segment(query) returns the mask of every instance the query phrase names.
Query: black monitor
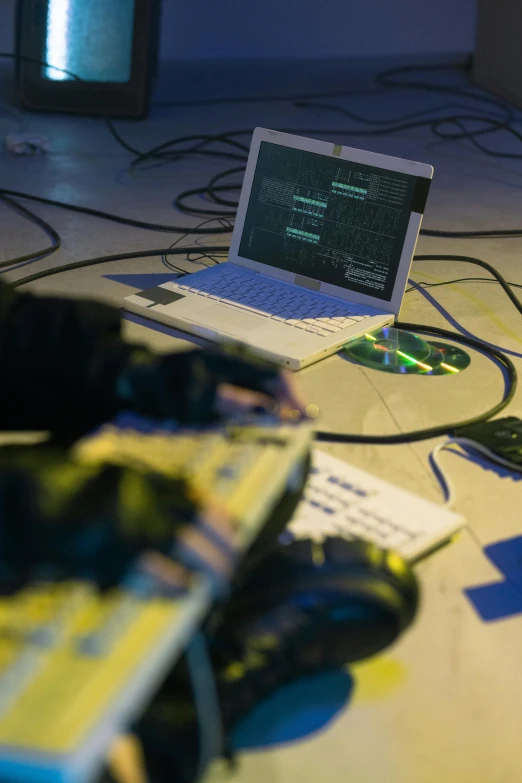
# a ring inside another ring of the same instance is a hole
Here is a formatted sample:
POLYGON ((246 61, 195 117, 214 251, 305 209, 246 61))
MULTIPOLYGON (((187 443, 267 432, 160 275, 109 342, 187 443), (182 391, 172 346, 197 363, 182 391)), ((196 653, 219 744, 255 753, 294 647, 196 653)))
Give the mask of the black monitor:
POLYGON ((157 65, 160 0, 18 0, 16 45, 17 59, 17 83, 22 104, 27 108, 36 110, 133 117, 144 117, 147 113, 151 83, 157 65))

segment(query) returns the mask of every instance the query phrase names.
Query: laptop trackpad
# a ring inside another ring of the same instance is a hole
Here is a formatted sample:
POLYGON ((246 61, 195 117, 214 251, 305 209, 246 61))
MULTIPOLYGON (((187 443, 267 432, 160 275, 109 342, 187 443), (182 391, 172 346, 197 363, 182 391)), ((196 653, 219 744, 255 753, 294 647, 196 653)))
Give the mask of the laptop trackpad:
POLYGON ((190 317, 191 321, 219 329, 226 332, 232 332, 237 333, 243 331, 251 331, 262 326, 266 325, 266 319, 245 313, 239 311, 235 309, 218 305, 214 305, 197 312, 195 315, 190 317))

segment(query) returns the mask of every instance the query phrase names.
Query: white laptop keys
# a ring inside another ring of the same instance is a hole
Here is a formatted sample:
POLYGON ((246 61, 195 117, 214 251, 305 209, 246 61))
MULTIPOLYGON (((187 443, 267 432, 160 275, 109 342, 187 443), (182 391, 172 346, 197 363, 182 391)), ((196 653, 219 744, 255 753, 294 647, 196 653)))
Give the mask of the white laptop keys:
POLYGON ((261 357, 295 371, 338 351, 348 341, 394 322, 399 313, 434 169, 429 165, 259 128, 254 131, 227 262, 125 298, 124 307, 135 313, 218 343, 239 343, 261 357))

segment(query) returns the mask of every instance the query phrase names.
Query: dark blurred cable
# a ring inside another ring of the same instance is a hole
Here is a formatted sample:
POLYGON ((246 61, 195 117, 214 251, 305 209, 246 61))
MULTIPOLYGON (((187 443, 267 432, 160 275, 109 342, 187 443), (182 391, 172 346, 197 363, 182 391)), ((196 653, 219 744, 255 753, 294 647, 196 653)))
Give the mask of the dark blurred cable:
POLYGON ((43 219, 4 193, 0 192, 0 200, 23 217, 36 225, 50 237, 52 244, 44 249, 6 260, 0 262, 0 268, 4 268, 23 263, 36 261, 49 256, 58 250, 61 246, 61 238, 58 232, 48 223, 43 219))
MULTIPOLYGON (((192 251, 202 252, 200 247, 193 248, 173 248, 147 249, 97 257, 67 264, 38 272, 12 282, 11 285, 14 288, 54 275, 73 270, 106 263, 116 261, 138 258, 160 257, 166 253, 173 254, 186 255, 192 251)), ((211 246, 204 249, 209 253, 215 252, 218 253, 224 251, 224 246, 211 246)))
MULTIPOLYGON (((154 223, 132 219, 84 206, 76 205, 51 199, 48 198, 10 189, 0 188, 0 195, 6 195, 21 198, 91 216, 130 226, 147 230, 170 233, 216 233, 214 229, 203 229, 195 230, 191 227, 187 227, 154 223)), ((218 229, 217 233, 222 233, 226 233, 225 229, 218 229)))

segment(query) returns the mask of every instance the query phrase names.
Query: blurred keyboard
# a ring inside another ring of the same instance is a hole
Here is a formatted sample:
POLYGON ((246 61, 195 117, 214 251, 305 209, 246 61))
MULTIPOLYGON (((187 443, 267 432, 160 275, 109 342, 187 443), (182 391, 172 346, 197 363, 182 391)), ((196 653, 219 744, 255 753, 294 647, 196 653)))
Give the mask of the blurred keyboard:
MULTIPOLYGON (((165 598, 148 589, 145 594, 134 585, 100 594, 91 583, 33 583, 9 598, 0 598, 0 779, 4 782, 74 783, 93 780, 99 772, 113 737, 138 716, 158 685, 197 630, 212 601, 210 585, 203 577, 197 577, 190 592, 182 598, 165 598)), ((310 431, 304 427, 238 427, 207 432, 145 433, 108 427, 80 443, 74 456, 85 464, 102 462, 143 468, 186 481, 206 499, 219 499, 237 522, 237 546, 244 552, 257 536, 274 507, 303 468, 310 444, 310 431)))
POLYGON ((314 538, 320 540, 330 536, 339 536, 349 539, 358 538, 372 542, 383 548, 395 550, 409 561, 415 560, 449 539, 463 526, 464 520, 462 516, 441 505, 435 504, 321 451, 314 450, 310 475, 303 497, 289 526, 290 532, 297 538, 314 538))

